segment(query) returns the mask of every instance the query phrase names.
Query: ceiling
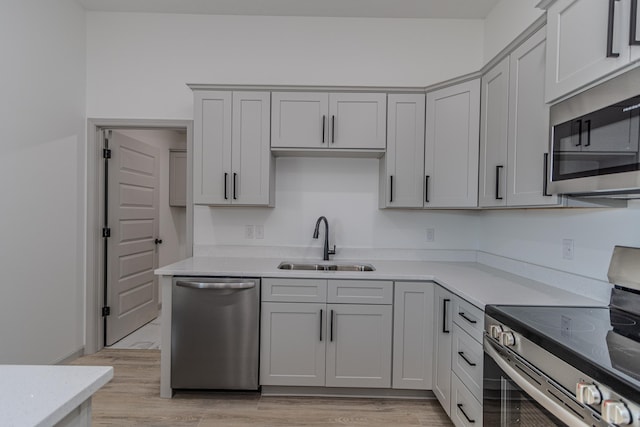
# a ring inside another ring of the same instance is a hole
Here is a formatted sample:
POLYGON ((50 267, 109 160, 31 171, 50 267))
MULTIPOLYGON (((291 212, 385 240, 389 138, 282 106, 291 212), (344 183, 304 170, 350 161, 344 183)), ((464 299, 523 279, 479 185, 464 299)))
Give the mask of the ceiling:
POLYGON ((500 0, 78 0, 86 9, 92 11, 170 13, 187 14, 248 15, 280 16, 345 17, 387 18, 484 19, 492 8, 500 0))

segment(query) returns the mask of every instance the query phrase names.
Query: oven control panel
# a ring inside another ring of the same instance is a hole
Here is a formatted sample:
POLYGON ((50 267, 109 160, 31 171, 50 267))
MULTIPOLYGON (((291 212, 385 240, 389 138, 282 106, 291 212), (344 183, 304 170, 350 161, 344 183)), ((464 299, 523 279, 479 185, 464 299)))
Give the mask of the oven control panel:
POLYGON ((486 315, 485 320, 485 352, 495 360, 497 355, 503 358, 502 362, 517 368, 511 372, 526 372, 529 378, 536 378, 534 386, 544 392, 555 391, 550 395, 571 410, 578 421, 595 426, 629 426, 640 427, 640 405, 627 399, 580 371, 578 367, 569 364, 526 338, 506 325, 486 315))

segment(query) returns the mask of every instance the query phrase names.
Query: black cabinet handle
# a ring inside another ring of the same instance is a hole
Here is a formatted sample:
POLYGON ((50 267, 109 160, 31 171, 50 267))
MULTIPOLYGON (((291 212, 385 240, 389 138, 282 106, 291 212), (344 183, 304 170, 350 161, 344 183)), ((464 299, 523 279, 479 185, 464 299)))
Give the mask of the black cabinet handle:
POLYGON ((322 142, 324 145, 325 141, 325 125, 326 117, 324 114, 322 117, 322 142))
POLYGON ((393 175, 390 175, 390 198, 389 202, 392 203, 393 201, 393 175))
POLYGON ((582 130, 583 132, 582 125, 582 121, 580 118, 578 121, 577 119, 575 123, 577 126, 578 130, 577 135, 578 133, 578 141, 576 145, 574 146, 581 146, 582 144, 582 130))
POLYGON ((477 322, 477 321, 472 319, 467 316, 466 316, 464 312, 458 312, 459 316, 466 320, 468 322, 472 324, 476 324, 477 322))
POLYGON ((616 58, 621 55, 617 52, 613 52, 614 33, 615 17, 615 3, 620 0, 609 0, 608 17, 607 42, 607 49, 606 56, 609 57, 616 58))
POLYGON ((468 417, 468 416, 463 409, 463 405, 461 404, 457 404, 458 409, 460 410, 469 423, 475 423, 475 420, 472 419, 468 417))
POLYGON ((334 319, 334 310, 331 310, 330 316, 331 314, 330 325, 330 340, 332 343, 333 339, 334 319))
POLYGON ((637 27, 638 9, 638 5, 637 0, 632 0, 631 3, 630 24, 629 45, 640 45, 640 40, 637 39, 637 27))
POLYGON ((237 187, 237 173, 233 173, 233 199, 236 200, 237 200, 237 195, 236 191, 237 187))
POLYGON ((429 203, 429 180, 430 176, 426 174, 425 179, 425 202, 428 203, 429 203))
POLYGON ((549 170, 548 167, 549 153, 544 153, 543 157, 544 161, 543 168, 543 196, 549 197, 553 195, 548 193, 548 179, 550 178, 548 175, 549 170))
POLYGON ((228 173, 225 172, 224 175, 224 199, 227 200, 228 200, 228 195, 227 191, 228 183, 228 173))
POLYGON ((323 339, 322 337, 323 335, 323 309, 321 309, 320 312, 320 341, 324 340, 323 339))
POLYGON ((501 200, 504 198, 499 195, 500 187, 500 173, 501 169, 505 166, 501 165, 497 165, 496 168, 496 175, 495 192, 495 196, 496 200, 501 200))
POLYGON ((586 132, 586 142, 584 146, 587 147, 591 145, 590 139, 591 125, 591 120, 585 120, 585 124, 587 129, 586 132))
POLYGON ((335 143, 335 122, 336 120, 335 115, 332 115, 332 131, 331 129, 332 137, 332 144, 335 143))
POLYGON ((458 354, 468 365, 473 367, 477 366, 476 363, 474 363, 468 360, 464 354, 464 352, 460 351, 459 350, 458 354))
POLYGON ((447 324, 447 305, 450 301, 450 299, 443 299, 443 315, 442 332, 447 334, 451 331, 446 328, 447 324))

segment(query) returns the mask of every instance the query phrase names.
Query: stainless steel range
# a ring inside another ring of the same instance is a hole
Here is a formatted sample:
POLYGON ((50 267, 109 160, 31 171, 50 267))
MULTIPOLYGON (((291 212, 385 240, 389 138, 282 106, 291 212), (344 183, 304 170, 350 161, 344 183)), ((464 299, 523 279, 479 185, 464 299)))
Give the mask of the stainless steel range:
POLYGON ((640 248, 615 247, 608 274, 609 280, 613 285, 609 307, 489 306, 485 310, 483 425, 488 426, 543 426, 547 425, 592 426, 627 425, 640 427, 640 248))

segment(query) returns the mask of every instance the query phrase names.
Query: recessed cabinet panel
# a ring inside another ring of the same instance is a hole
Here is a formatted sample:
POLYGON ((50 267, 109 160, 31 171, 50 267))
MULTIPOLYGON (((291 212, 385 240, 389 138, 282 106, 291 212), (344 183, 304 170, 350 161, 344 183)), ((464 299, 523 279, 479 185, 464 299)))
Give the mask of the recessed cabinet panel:
POLYGON ((394 293, 394 321, 393 344, 393 376, 392 387, 398 389, 413 389, 432 390, 433 363, 434 357, 433 353, 434 295, 434 284, 421 282, 396 282, 394 293))
POLYGON ((302 279, 264 278, 262 281, 262 301, 283 302, 326 302, 327 296, 327 281, 319 279, 302 279))
POLYGON ((463 331, 459 326, 454 324, 454 338, 452 354, 452 370, 461 380, 478 401, 482 401, 483 395, 483 362, 484 354, 482 344, 473 339, 470 335, 463 331))
POLYGON ((418 208, 423 206, 424 192, 423 164, 424 150, 424 124, 425 96, 421 94, 389 94, 388 99, 387 116, 388 124, 386 156, 380 160, 380 185, 379 204, 381 208, 387 207, 418 208))
POLYGON ((328 284, 327 301, 331 303, 371 304, 385 304, 390 305, 393 301, 393 282, 389 281, 346 280, 330 280, 328 284))
POLYGON ((451 417, 451 380, 452 332, 453 326, 452 317, 453 307, 455 296, 440 286, 435 286, 435 310, 434 331, 434 341, 433 386, 433 392, 447 414, 451 417))
POLYGON ((326 308, 325 304, 297 303, 262 303, 261 322, 260 384, 265 385, 282 385, 325 386, 325 342, 326 334, 323 330, 326 308))
POLYGON ((382 305, 328 304, 326 309, 329 311, 328 326, 329 339, 327 343, 327 358, 326 387, 356 387, 387 388, 391 387, 392 310, 392 306, 382 305))
POLYGON ((270 152, 270 92, 233 92, 233 130, 232 135, 233 149, 231 182, 232 180, 232 203, 248 205, 269 205, 272 198, 274 189, 271 180, 273 164, 273 159, 270 152))
POLYGON ((218 92, 209 91, 195 93, 194 147, 193 163, 194 171, 194 204, 229 204, 229 180, 231 172, 231 130, 232 96, 231 92, 218 92))
POLYGON ((479 205, 483 207, 506 206, 507 141, 509 108, 509 58, 507 57, 483 76, 481 83, 481 120, 479 177, 480 181, 479 196, 479 205))
POLYGON ((425 148, 425 207, 477 207, 478 181, 479 127, 480 119, 480 80, 474 80, 431 92, 427 94, 425 148))
POLYGON ((328 146, 328 103, 329 95, 325 93, 303 92, 272 92, 272 109, 271 146, 275 148, 320 148, 328 146))
POLYGON ((629 64, 630 51, 629 40, 629 2, 614 1, 612 37, 610 46, 608 46, 609 18, 609 2, 588 0, 559 0, 550 6, 547 12, 547 36, 549 41, 546 57, 546 85, 545 96, 546 102, 551 102, 593 82, 629 64), (608 51, 618 56, 608 55, 608 51))
POLYGON ((356 149, 384 149, 386 145, 386 93, 330 93, 329 98, 329 114, 330 118, 329 143, 329 148, 356 149))
POLYGON ((557 195, 551 196, 546 194, 546 174, 548 170, 549 134, 549 109, 544 100, 546 36, 546 31, 542 28, 510 54, 508 149, 506 197, 508 206, 526 206, 557 205, 560 201, 557 195))

